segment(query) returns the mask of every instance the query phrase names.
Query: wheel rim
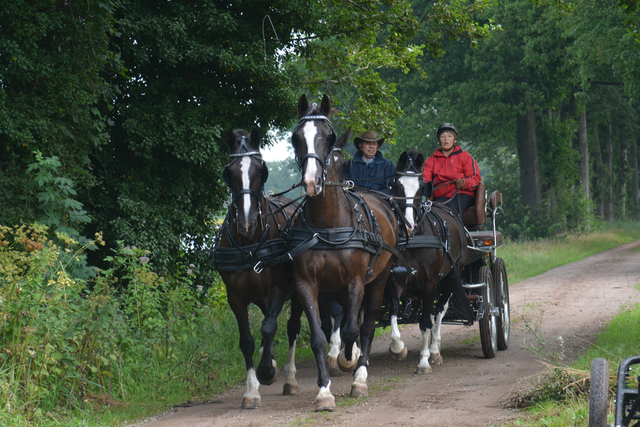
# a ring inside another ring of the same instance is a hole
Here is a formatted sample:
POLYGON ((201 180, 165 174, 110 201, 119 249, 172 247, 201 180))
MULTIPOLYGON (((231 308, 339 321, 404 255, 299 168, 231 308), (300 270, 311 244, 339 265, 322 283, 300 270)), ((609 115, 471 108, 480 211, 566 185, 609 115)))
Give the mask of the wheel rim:
POLYGON ((499 274, 500 286, 501 291, 500 306, 501 312, 500 314, 502 322, 502 333, 505 338, 509 337, 510 331, 510 311, 508 293, 508 289, 505 284, 504 277, 502 269, 499 274))
MULTIPOLYGON (((493 312, 493 304, 487 304, 487 309, 490 313, 489 317, 489 321, 491 330, 491 343, 493 348, 497 348, 497 327, 495 315, 493 312)), ((491 292, 492 292, 490 286, 487 286, 487 290, 488 302, 493 301, 494 297, 491 292)))

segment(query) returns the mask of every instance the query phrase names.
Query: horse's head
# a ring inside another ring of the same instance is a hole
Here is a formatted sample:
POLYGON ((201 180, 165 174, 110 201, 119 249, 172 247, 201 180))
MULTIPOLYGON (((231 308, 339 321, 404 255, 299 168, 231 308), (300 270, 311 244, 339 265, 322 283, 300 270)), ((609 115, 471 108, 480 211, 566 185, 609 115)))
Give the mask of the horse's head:
POLYGON ((389 182, 389 191, 391 195, 397 197, 397 201, 402 210, 407 221, 410 229, 414 229, 418 210, 422 200, 424 158, 420 151, 416 149, 412 149, 401 154, 397 163, 395 177, 389 182))
POLYGON ((260 143, 261 139, 259 131, 254 127, 250 135, 243 129, 229 130, 227 134, 227 142, 230 151, 229 162, 224 169, 222 175, 224 181, 231 191, 232 199, 236 212, 235 219, 237 231, 244 236, 251 236, 255 233, 261 213, 261 197, 264 185, 268 177, 268 169, 260 154, 260 143))
POLYGON ((330 102, 328 96, 324 95, 321 104, 314 103, 310 106, 304 94, 299 98, 298 109, 299 122, 292 134, 292 143, 307 195, 312 196, 318 195, 322 191, 327 169, 327 163, 330 159, 330 154, 336 144, 336 135, 328 117, 331 111, 330 102))

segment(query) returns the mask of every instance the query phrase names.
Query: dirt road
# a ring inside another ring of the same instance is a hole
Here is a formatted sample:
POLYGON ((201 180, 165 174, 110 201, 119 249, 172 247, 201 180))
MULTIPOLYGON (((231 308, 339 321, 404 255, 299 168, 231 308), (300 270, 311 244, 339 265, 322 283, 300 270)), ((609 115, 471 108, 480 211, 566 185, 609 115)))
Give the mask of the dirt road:
POLYGON ((477 324, 472 327, 447 325, 443 327, 443 365, 435 366, 431 374, 417 375, 413 374, 419 358, 420 332, 416 325, 404 327, 402 334, 409 351, 408 359, 396 363, 386 355, 390 340, 386 336, 375 339, 370 361, 368 398, 349 398, 351 375, 333 378, 331 389, 336 397, 338 408, 334 413, 314 413, 313 401, 317 393, 315 363, 299 364, 297 376, 301 392, 296 396, 282 396, 282 378, 269 387, 261 386, 262 408, 254 410, 240 410, 244 387, 196 406, 178 408, 137 425, 146 427, 279 426, 305 425, 324 426, 497 426, 522 415, 516 410, 507 408, 501 403, 508 399, 520 379, 531 376, 545 369, 540 361, 543 352, 531 350, 531 346, 542 347, 525 325, 542 333, 544 343, 555 356, 563 355, 569 359, 592 342, 598 332, 620 308, 640 301, 640 293, 633 288, 640 282, 640 240, 553 270, 510 287, 511 313, 511 344, 508 350, 499 352, 494 359, 483 359, 477 324))

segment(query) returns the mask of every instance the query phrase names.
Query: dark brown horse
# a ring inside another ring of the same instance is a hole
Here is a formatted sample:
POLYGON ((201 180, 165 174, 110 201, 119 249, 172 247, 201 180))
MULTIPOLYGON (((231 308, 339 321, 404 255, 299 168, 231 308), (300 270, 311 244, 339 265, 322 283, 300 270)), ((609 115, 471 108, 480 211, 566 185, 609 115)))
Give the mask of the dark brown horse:
MULTIPOLYGON (((392 330, 390 336, 392 340, 389 351, 395 359, 403 359, 408 352, 402 341, 398 327, 399 299, 408 303, 402 309, 408 311, 405 316, 409 317, 411 305, 421 310, 418 320, 422 335, 422 347, 416 373, 426 373, 431 371, 430 363, 441 364, 443 359, 440 354, 441 328, 442 319, 448 308, 450 296, 459 288, 460 274, 466 263, 467 253, 465 230, 449 208, 429 202, 423 202, 423 184, 422 172, 424 165, 423 155, 417 149, 401 153, 396 168, 396 174, 389 187, 391 196, 397 201, 406 224, 405 230, 406 236, 400 238, 400 247, 405 246, 403 255, 414 271, 410 276, 391 274, 387 294, 392 330)), ((471 311, 465 315, 472 316, 471 311)))
POLYGON ((325 95, 320 105, 309 104, 304 94, 299 100, 298 107, 299 122, 292 135, 292 141, 307 196, 301 204, 302 211, 289 235, 293 242, 318 242, 313 246, 295 257, 293 262, 296 290, 308 319, 311 332, 311 346, 317 361, 319 393, 316 398, 316 410, 333 410, 336 406, 323 356, 327 342, 321 328, 318 300, 322 293, 333 293, 345 311, 341 337, 345 347, 340 359, 342 365, 356 364, 351 396, 367 395, 367 372, 368 356, 374 332, 376 315, 380 309, 392 261, 392 253, 387 249, 396 247, 398 226, 392 210, 384 200, 370 194, 352 195, 344 188, 342 166, 345 160, 340 151, 348 142, 350 131, 338 140, 328 117, 331 111, 329 98, 325 95), (353 348, 359 334, 363 352, 359 358, 353 348), (362 308, 364 313, 364 321, 359 329, 358 318, 362 308))
MULTIPOLYGON (((250 134, 240 129, 227 132, 227 142, 230 152, 229 163, 223 170, 223 179, 230 189, 232 201, 211 257, 226 286, 229 304, 237 320, 240 334, 240 347, 244 357, 247 371, 247 390, 243 397, 242 408, 255 408, 260 406, 259 384, 272 384, 276 379, 276 367, 273 358, 273 341, 277 327, 277 318, 282 309, 286 298, 294 292, 294 287, 291 263, 285 264, 274 261, 287 250, 282 233, 295 209, 294 205, 282 209, 288 199, 268 199, 264 196, 263 188, 268 176, 268 169, 261 156, 259 131, 255 128, 250 134), (250 330, 247 307, 252 303, 256 304, 265 316, 262 326, 262 357, 256 372, 253 362, 255 346, 250 330)), ((291 300, 291 316, 288 326, 290 352, 285 374, 284 394, 296 394, 298 389, 295 377, 295 342, 300 330, 301 307, 295 295, 291 300)))

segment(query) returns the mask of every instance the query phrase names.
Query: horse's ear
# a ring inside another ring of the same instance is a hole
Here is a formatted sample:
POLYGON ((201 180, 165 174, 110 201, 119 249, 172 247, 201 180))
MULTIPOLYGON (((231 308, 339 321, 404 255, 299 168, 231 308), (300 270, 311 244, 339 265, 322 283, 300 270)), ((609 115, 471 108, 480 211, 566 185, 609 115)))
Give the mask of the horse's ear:
POLYGON ((261 137, 260 133, 257 127, 254 126, 250 135, 250 144, 251 148, 255 150, 259 150, 260 149, 261 137))
POLYGON ((408 155, 406 151, 403 151, 400 156, 397 162, 396 169, 400 169, 401 166, 405 164, 408 160, 408 155))
POLYGON ((227 131, 226 141, 229 148, 230 149, 231 149, 235 146, 236 142, 235 134, 233 129, 229 129, 228 133, 227 131))
POLYGON ((298 106, 298 117, 299 119, 303 117, 306 113, 308 109, 308 102, 304 93, 299 99, 298 106))
POLYGON ((344 148, 347 144, 350 138, 351 133, 352 129, 348 128, 346 132, 338 139, 335 145, 338 148, 344 148))
POLYGON ((423 195, 428 199, 430 199, 432 197, 434 188, 433 187, 433 182, 431 181, 426 181, 423 188, 423 195))
POLYGON ((424 166, 425 162, 424 157, 422 154, 418 154, 416 161, 416 165, 418 169, 419 173, 420 171, 421 173, 424 168, 424 166))
POLYGON ((324 94, 322 99, 321 106, 321 114, 322 114, 328 117, 331 112, 331 105, 329 97, 325 94, 324 94))

